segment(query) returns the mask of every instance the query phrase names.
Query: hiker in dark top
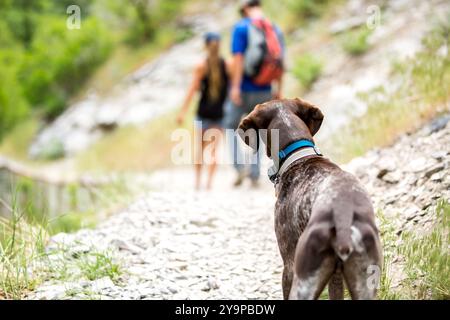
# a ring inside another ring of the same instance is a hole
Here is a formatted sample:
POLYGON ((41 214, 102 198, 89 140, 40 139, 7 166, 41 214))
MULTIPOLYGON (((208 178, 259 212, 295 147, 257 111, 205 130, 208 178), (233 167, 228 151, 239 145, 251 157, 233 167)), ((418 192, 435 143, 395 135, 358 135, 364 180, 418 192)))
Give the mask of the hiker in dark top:
POLYGON ((181 125, 185 118, 194 96, 199 91, 201 95, 195 120, 195 134, 201 134, 202 139, 195 138, 196 144, 194 159, 196 176, 196 189, 200 189, 201 173, 204 149, 208 146, 208 150, 212 151, 208 155, 209 168, 208 173, 207 189, 211 189, 213 178, 217 164, 217 159, 216 159, 220 135, 218 131, 222 129, 222 122, 224 111, 224 104, 228 94, 229 74, 229 69, 226 62, 220 55, 220 35, 216 33, 208 33, 205 37, 205 42, 207 53, 207 57, 195 68, 193 80, 186 97, 182 108, 177 118, 177 122, 181 125), (205 132, 212 129, 216 130, 211 141, 204 141, 205 132))

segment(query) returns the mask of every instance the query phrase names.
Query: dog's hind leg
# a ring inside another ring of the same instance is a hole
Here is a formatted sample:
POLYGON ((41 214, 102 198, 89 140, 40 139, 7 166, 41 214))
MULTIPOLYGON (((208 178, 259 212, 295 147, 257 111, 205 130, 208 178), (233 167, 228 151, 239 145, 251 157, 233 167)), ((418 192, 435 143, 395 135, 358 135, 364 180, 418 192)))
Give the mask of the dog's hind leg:
POLYGON ((293 267, 294 266, 285 266, 283 270, 282 280, 282 284, 283 296, 284 300, 287 300, 289 298, 289 294, 291 289, 294 276, 293 267))
POLYGON ((331 244, 331 234, 329 224, 320 226, 316 226, 305 231, 300 238, 296 250, 294 279, 290 293, 289 299, 317 299, 335 271, 336 259, 331 244))
POLYGON ((309 300, 318 299, 320 295, 329 281, 332 276, 334 271, 334 267, 333 267, 335 263, 334 258, 330 255, 325 258, 318 269, 307 274, 306 275, 303 271, 301 277, 294 273, 294 278, 290 294, 289 299, 294 300, 309 300))
POLYGON ((344 268, 344 277, 351 296, 353 300, 370 300, 375 299, 378 283, 370 280, 371 273, 370 275, 369 271, 371 270, 372 266, 376 266, 376 263, 365 254, 353 253, 350 258, 346 262, 344 268))
POLYGON ((331 277, 330 281, 328 285, 329 299, 332 300, 343 300, 344 298, 344 289, 343 278, 341 270, 337 269, 335 272, 331 277))
POLYGON ((343 263, 343 273, 346 283, 351 295, 352 299, 359 300, 370 300, 376 298, 376 293, 378 288, 381 275, 381 269, 382 261, 378 236, 374 230, 369 226, 362 224, 356 224, 356 227, 352 227, 352 232, 358 235, 352 237, 353 243, 354 241, 355 250, 348 259, 348 260, 343 263))

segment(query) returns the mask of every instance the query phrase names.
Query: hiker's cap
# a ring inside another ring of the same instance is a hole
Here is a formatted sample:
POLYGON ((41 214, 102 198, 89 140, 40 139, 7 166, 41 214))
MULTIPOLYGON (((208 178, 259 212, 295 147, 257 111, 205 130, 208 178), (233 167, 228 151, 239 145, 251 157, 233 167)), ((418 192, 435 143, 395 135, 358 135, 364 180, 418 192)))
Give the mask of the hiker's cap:
POLYGON ((215 32, 207 32, 204 37, 206 45, 213 41, 220 41, 221 39, 221 35, 219 33, 215 32))

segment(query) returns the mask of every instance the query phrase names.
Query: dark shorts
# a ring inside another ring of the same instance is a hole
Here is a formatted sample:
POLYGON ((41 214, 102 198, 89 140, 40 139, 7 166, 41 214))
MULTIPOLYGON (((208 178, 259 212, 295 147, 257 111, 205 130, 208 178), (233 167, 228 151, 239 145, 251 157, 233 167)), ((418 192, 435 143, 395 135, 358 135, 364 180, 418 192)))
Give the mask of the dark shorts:
POLYGON ((218 120, 213 119, 209 119, 200 117, 201 116, 196 116, 195 121, 195 126, 197 129, 201 129, 206 130, 213 128, 217 128, 219 129, 223 128, 223 120, 221 119, 216 119, 218 120))

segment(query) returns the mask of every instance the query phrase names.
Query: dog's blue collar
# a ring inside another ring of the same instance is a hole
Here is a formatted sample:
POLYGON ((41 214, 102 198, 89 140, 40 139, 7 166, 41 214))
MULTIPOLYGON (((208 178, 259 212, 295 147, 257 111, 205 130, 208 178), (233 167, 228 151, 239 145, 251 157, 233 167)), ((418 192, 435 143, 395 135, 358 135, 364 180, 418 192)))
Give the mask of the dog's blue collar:
POLYGON ((277 162, 274 161, 273 166, 269 168, 268 172, 269 178, 275 185, 278 183, 280 177, 285 170, 294 162, 304 157, 313 155, 322 156, 322 154, 318 148, 316 147, 314 143, 308 140, 302 139, 291 144, 284 149, 279 152, 279 158, 277 162))
POLYGON ((285 148, 283 150, 279 151, 279 159, 280 161, 285 159, 288 155, 297 150, 306 147, 310 147, 315 148, 315 144, 312 142, 308 140, 304 139, 297 141, 289 145, 285 148))

